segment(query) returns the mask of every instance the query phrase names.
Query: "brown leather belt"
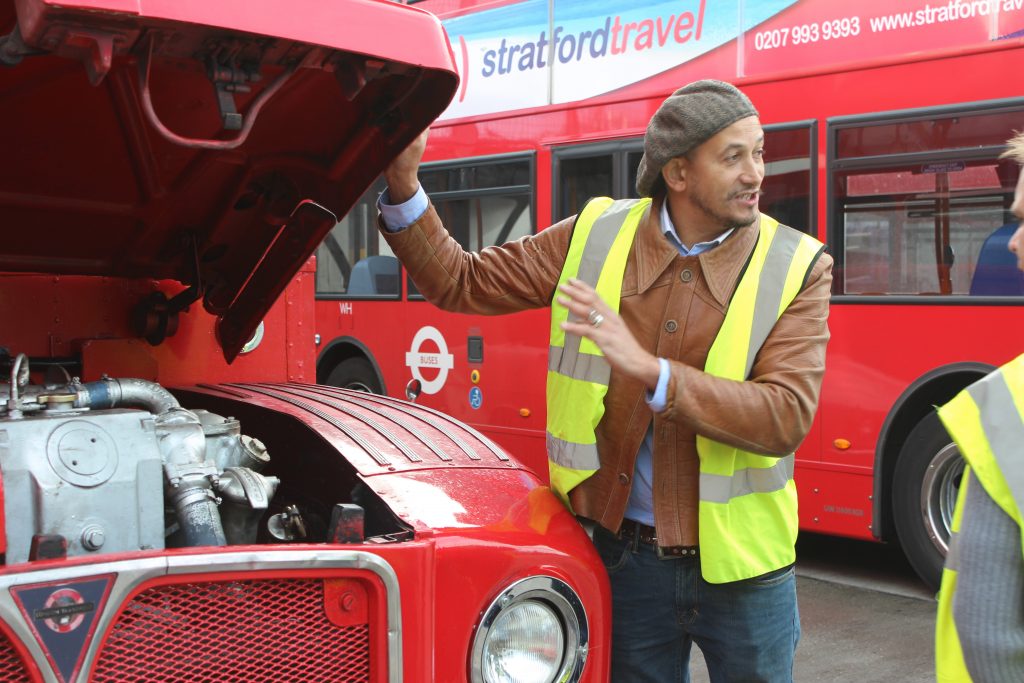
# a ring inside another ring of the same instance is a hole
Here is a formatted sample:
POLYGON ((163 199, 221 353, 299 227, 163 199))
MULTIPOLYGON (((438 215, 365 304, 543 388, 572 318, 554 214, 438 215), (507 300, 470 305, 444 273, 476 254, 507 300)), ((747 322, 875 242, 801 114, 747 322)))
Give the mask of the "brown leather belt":
POLYGON ((669 546, 663 547, 658 545, 655 528, 629 519, 623 519, 619 535, 622 539, 653 546, 659 557, 675 558, 680 557, 696 557, 698 553, 698 546, 694 545, 688 546, 669 546))

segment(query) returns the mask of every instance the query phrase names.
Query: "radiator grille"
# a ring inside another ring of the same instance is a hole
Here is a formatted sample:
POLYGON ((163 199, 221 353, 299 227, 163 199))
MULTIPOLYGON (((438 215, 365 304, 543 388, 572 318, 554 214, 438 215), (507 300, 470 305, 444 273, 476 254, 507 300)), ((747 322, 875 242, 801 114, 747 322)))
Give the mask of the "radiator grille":
POLYGON ((7 683, 28 683, 33 680, 29 675, 21 659, 9 639, 0 633, 0 681, 7 683))
POLYGON ((201 683, 223 681, 279 683, 289 681, 340 681, 358 683, 370 681, 370 624, 337 627, 326 618, 323 603, 323 581, 311 579, 272 579, 199 583, 184 583, 152 587, 141 592, 128 604, 111 629, 100 653, 90 681, 124 683, 129 681, 201 683))

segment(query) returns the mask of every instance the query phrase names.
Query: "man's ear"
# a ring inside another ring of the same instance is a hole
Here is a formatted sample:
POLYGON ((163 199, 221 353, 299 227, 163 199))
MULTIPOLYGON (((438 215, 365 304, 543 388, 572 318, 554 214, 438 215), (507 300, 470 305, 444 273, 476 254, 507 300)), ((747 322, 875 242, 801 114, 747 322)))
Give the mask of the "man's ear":
POLYGON ((687 165, 687 160, 683 157, 676 157, 669 160, 663 167, 661 173, 663 179, 667 187, 675 191, 682 191, 686 189, 687 165))

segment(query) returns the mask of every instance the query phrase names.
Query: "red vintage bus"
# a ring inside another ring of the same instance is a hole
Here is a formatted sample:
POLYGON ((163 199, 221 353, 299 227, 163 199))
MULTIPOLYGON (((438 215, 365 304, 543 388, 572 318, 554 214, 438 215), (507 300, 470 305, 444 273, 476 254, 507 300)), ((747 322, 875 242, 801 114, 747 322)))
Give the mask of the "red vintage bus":
POLYGON ((0 126, 5 142, 0 177, 0 679, 6 683, 94 683, 132 681, 377 683, 523 680, 604 683, 609 675, 610 595, 604 567, 584 530, 537 476, 482 433, 424 405, 314 384, 312 253, 383 168, 449 104, 459 82, 443 27, 430 13, 385 0, 280 0, 137 2, 118 0, 0 0, 0 126))
MULTIPOLYGON (((817 420, 796 457, 802 529, 821 533, 898 543, 926 582, 937 584, 962 464, 932 411, 981 374, 1021 353, 1024 283, 1005 247, 1013 222, 1008 210, 1019 169, 998 158, 1006 139, 1024 126, 1024 98, 1017 75, 1024 60, 1024 9, 1020 0, 954 2, 938 7, 919 0, 866 0, 856 4, 809 0, 623 3, 619 2, 430 0, 417 5, 438 12, 448 32, 461 73, 460 91, 432 130, 421 181, 454 236, 472 251, 522 237, 575 212, 593 195, 632 196, 645 125, 665 96, 689 81, 708 77, 729 80, 743 89, 759 109, 766 132, 766 171, 761 210, 826 242, 836 264, 826 373, 817 420)), ((334 230, 318 250, 317 288, 318 382, 399 395, 412 377, 423 384, 419 403, 457 415, 518 453, 528 453, 535 472, 544 473, 544 398, 548 313, 540 311, 490 319, 444 313, 423 301, 375 231, 376 186, 334 230)))

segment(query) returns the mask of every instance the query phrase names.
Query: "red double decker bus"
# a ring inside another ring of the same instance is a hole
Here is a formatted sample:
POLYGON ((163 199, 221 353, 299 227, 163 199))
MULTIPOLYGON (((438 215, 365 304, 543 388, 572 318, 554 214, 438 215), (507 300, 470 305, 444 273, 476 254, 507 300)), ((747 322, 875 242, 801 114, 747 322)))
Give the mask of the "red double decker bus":
MULTIPOLYGON (((448 32, 462 81, 453 102, 432 129, 421 181, 452 234, 470 251, 518 239, 576 212, 593 195, 632 196, 644 131, 651 114, 673 90, 701 77, 729 80, 743 89, 759 109, 766 134, 766 170, 761 211, 825 241, 836 262, 826 374, 816 424, 796 455, 802 529, 821 533, 899 543, 924 580, 937 584, 963 464, 932 410, 991 368, 1020 353, 1024 283, 1005 247, 1014 221, 1009 212, 1017 166, 999 159, 1005 140, 1024 125, 1024 100, 1016 74, 1024 60, 1024 9, 1020 0, 953 1, 938 7, 920 0, 865 0, 855 5, 814 0, 625 3, 621 2, 426 0, 418 6, 437 12, 448 32)), ((331 233, 318 252, 317 286, 318 382, 400 395, 411 378, 422 383, 420 403, 458 416, 519 454, 526 454, 537 473, 544 473, 544 380, 549 322, 546 310, 491 318, 443 313, 421 298, 375 230, 377 185, 331 233)))

